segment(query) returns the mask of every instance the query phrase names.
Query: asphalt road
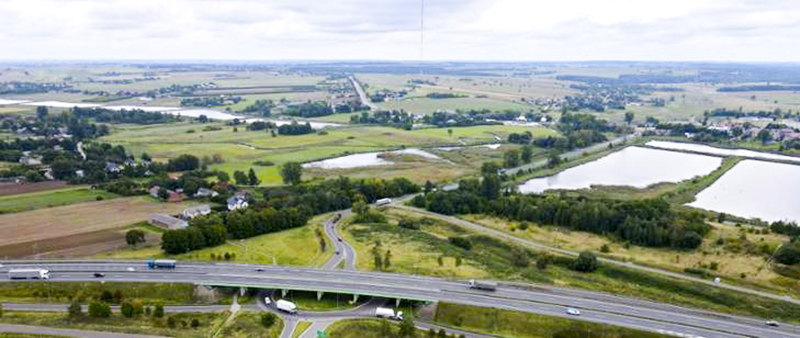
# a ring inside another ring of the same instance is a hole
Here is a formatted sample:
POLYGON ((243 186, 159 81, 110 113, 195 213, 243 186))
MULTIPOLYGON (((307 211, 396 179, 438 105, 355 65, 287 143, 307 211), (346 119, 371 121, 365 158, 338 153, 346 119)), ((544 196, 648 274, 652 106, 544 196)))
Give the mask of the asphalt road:
POLYGON ((335 252, 334 256, 327 262, 323 266, 324 269, 335 269, 343 260, 345 261, 344 268, 346 270, 356 270, 356 250, 339 235, 336 226, 342 220, 350 216, 352 213, 350 209, 338 212, 342 216, 339 220, 335 221, 335 216, 328 220, 324 224, 324 232, 333 244, 335 252))
POLYGON ((354 76, 350 76, 349 78, 359 97, 362 104, 370 107, 372 111, 376 111, 380 109, 378 106, 369 99, 360 83, 354 76))
MULTIPOLYGON (((180 263, 175 270, 149 270, 143 262, 127 262, 110 261, 104 262, 20 263, 5 263, 0 273, 12 267, 44 268, 51 271, 51 281, 88 281, 97 280, 91 273, 98 271, 107 272, 105 280, 112 281, 179 282, 213 285, 240 285, 254 288, 308 290, 347 293, 385 297, 448 302, 505 309, 563 317, 652 331, 674 332, 694 337, 800 337, 800 327, 786 325, 776 328, 765 326, 761 320, 695 310, 596 293, 539 287, 524 289, 516 287, 502 286, 495 292, 486 292, 469 289, 464 281, 453 281, 429 277, 368 272, 273 266, 261 266, 238 264, 206 264, 180 263), (579 308, 582 313, 580 317, 570 317, 563 312, 568 305, 579 308), (256 268, 264 270, 257 273, 256 268)), ((0 281, 9 281, 4 273, 0 281)))

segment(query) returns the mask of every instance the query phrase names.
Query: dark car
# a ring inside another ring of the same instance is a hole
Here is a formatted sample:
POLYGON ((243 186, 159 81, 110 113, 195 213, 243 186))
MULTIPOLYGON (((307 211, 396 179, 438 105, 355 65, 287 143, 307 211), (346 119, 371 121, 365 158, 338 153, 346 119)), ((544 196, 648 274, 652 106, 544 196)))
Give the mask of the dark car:
POLYGON ((338 251, 336 251, 335 254, 338 255, 341 253, 338 251))
POLYGON ((94 275, 95 278, 100 278, 105 277, 105 273, 99 272, 95 272, 94 275))
POLYGON ((260 272, 264 272, 266 270, 262 268, 258 268, 254 271, 260 272))
POLYGON ((342 242, 342 239, 340 238, 337 239, 339 240, 337 241, 342 242))

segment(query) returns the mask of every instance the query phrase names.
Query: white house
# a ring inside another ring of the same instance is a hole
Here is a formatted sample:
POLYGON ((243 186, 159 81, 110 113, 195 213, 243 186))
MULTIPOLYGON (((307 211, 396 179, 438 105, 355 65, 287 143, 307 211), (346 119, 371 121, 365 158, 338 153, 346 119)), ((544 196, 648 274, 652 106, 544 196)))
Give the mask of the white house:
POLYGON ((182 211, 182 215, 184 219, 191 219, 199 215, 207 215, 211 213, 211 209, 209 205, 205 204, 206 205, 200 205, 192 207, 190 207, 182 211))
POLYGON ((248 208, 249 204, 245 198, 240 196, 233 196, 229 198, 228 197, 227 202, 228 210, 232 211, 235 210, 248 208))

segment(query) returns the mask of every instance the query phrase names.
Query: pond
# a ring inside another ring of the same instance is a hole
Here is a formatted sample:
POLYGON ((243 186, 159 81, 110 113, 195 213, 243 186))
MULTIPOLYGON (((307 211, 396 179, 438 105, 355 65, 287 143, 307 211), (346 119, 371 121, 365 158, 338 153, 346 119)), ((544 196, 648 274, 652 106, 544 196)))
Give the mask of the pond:
POLYGON ((760 159, 777 160, 797 162, 800 163, 800 157, 796 157, 742 149, 730 149, 713 147, 700 144, 679 142, 659 141, 654 140, 646 143, 647 146, 664 149, 677 150, 682 150, 713 155, 728 156, 733 156, 760 159))
POLYGON ((305 168, 338 169, 346 169, 371 166, 391 165, 395 163, 386 159, 387 155, 414 155, 429 159, 441 159, 436 155, 432 154, 419 149, 410 148, 401 150, 385 152, 374 152, 348 155, 314 162, 306 163, 302 165, 305 168))
POLYGON ((695 207, 747 218, 759 218, 766 221, 789 220, 800 222, 800 208, 797 203, 800 198, 800 166, 795 165, 754 160, 744 160, 730 170, 709 187, 697 194, 696 201, 687 205, 695 207))
POLYGON ((638 147, 628 147, 624 149, 594 161, 571 168, 552 176, 532 179, 519 186, 519 191, 523 193, 539 193, 546 190, 559 189, 580 189, 589 188, 593 185, 620 186, 630 186, 638 188, 644 188, 655 183, 668 182, 678 182, 698 176, 707 175, 721 165, 722 159, 717 157, 638 147))

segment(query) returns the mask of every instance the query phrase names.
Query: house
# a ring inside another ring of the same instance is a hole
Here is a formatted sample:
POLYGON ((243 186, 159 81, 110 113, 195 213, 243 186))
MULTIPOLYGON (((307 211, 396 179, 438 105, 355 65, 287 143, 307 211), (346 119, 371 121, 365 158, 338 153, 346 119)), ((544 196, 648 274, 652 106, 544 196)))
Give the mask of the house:
POLYGON ((19 163, 20 163, 24 165, 41 165, 42 163, 40 158, 32 156, 24 156, 19 159, 19 163))
POLYGON ((244 209, 248 207, 249 205, 246 198, 239 196, 233 196, 229 198, 228 197, 227 202, 228 210, 233 211, 233 210, 244 209))
POLYGON ((168 190, 168 195, 169 193, 167 200, 169 202, 179 202, 183 201, 186 197, 186 195, 181 192, 176 191, 168 190))
POLYGON ((167 229, 182 229, 188 227, 188 222, 172 216, 164 214, 151 214, 149 219, 149 223, 156 226, 167 229))
POLYGON ((211 213, 211 208, 209 205, 205 204, 206 205, 201 205, 188 208, 184 210, 183 210, 181 214, 184 219, 191 219, 199 215, 207 215, 211 213))
POLYGON ((156 185, 156 186, 151 187, 148 191, 151 196, 155 198, 159 198, 159 196, 158 194, 161 188, 160 187, 156 185))
POLYGON ((77 177, 81 178, 85 177, 85 173, 84 170, 77 170, 76 169, 75 174, 77 177))
POLYGON ((124 166, 130 166, 135 167, 137 164, 134 159, 130 158, 126 158, 124 162, 124 166))
POLYGON ((195 197, 214 197, 218 195, 219 194, 215 191, 210 189, 204 188, 199 188, 194 196, 195 197))
POLYGON ((105 171, 112 173, 117 173, 121 172, 124 168, 124 167, 118 164, 111 162, 106 162, 105 169, 105 171))

